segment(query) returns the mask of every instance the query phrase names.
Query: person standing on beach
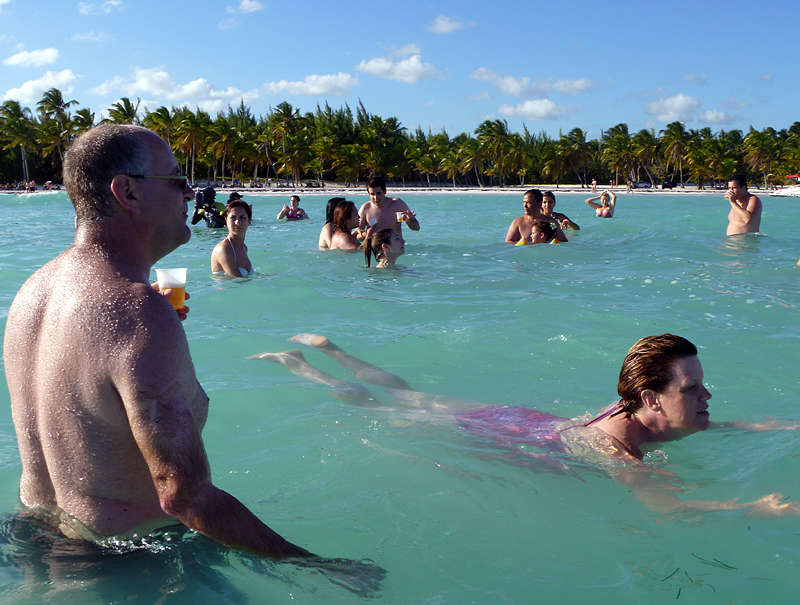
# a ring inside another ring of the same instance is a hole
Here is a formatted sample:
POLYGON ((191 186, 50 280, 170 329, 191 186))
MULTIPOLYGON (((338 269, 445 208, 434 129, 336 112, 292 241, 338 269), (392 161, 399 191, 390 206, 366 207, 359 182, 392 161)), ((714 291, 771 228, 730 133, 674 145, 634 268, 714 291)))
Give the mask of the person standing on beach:
POLYGON ((386 196, 386 185, 384 177, 371 177, 367 183, 367 190, 371 200, 363 204, 359 212, 360 219, 359 229, 365 230, 369 227, 372 232, 386 228, 395 229, 402 237, 402 223, 405 222, 411 230, 419 231, 420 225, 413 211, 411 211, 402 199, 386 196))
POLYGON ((543 196, 539 189, 531 189, 524 194, 523 199, 523 206, 525 214, 513 220, 506 235, 505 242, 514 245, 521 240, 530 241, 533 228, 533 221, 538 220, 550 220, 552 217, 542 217, 541 212, 543 196))
POLYGON ((745 175, 737 173, 730 176, 728 180, 728 189, 724 198, 730 202, 731 208, 728 216, 729 220, 727 231, 727 236, 748 233, 754 233, 759 231, 762 211, 762 204, 759 198, 748 191, 745 175))
POLYGON ((74 141, 64 162, 64 184, 77 213, 75 245, 34 273, 21 288, 9 310, 4 343, 5 368, 22 465, 20 499, 26 514, 37 517, 68 538, 97 541, 113 536, 145 536, 162 527, 182 524, 230 547, 270 557, 310 557, 310 552, 281 538, 234 497, 214 486, 201 434, 207 418, 209 399, 196 377, 182 323, 189 308, 177 310, 148 281, 153 264, 191 239, 187 204, 195 197, 168 144, 153 132, 139 126, 106 124, 87 131, 74 141))

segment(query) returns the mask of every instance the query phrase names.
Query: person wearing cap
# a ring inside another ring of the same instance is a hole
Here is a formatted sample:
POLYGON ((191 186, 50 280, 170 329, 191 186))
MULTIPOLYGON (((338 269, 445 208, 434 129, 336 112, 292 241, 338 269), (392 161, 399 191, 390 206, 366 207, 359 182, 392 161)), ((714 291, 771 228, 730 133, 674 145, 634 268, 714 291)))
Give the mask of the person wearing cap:
POLYGON ((205 188, 202 192, 197 192, 195 200, 195 208, 191 220, 192 225, 196 224, 202 219, 204 219, 208 228, 221 228, 225 227, 225 220, 223 217, 224 205, 215 202, 216 192, 214 188, 210 186, 205 188))

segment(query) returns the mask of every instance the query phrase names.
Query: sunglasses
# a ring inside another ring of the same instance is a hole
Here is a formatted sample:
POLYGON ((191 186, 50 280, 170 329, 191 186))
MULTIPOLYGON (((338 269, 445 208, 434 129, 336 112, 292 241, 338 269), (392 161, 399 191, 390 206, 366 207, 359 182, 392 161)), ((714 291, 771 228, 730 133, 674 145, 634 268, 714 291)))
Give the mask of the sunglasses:
POLYGON ((178 175, 127 175, 132 178, 143 179, 166 179, 172 181, 177 181, 180 189, 183 190, 187 188, 188 184, 188 179, 186 176, 178 175))

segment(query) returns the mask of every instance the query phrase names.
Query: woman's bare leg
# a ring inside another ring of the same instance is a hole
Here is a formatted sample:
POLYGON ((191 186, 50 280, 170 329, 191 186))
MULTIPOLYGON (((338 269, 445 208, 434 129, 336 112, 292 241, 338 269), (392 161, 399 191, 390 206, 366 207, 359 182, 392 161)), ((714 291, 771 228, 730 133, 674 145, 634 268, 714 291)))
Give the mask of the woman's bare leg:
POLYGON ((352 356, 330 341, 327 337, 313 334, 300 334, 288 339, 293 342, 310 346, 329 355, 335 359, 344 367, 352 372, 356 378, 365 382, 388 388, 403 390, 411 390, 410 385, 402 378, 352 356))
POLYGON ((338 398, 343 399, 353 404, 373 407, 381 404, 367 388, 359 384, 340 380, 308 364, 299 350, 276 353, 267 352, 247 357, 247 360, 262 359, 281 364, 290 369, 292 373, 302 378, 321 383, 330 386, 338 398))

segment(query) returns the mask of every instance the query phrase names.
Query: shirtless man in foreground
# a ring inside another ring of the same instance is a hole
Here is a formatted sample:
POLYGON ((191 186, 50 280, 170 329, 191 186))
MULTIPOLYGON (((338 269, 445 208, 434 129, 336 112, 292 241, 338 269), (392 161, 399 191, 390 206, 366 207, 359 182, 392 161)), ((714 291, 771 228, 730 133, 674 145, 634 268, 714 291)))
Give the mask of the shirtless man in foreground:
POLYGON ((550 220, 552 217, 543 217, 541 212, 543 196, 539 189, 531 189, 524 194, 523 199, 523 206, 525 214, 513 220, 508 230, 505 240, 506 243, 515 244, 521 240, 530 240, 533 228, 533 220, 550 220))
POLYGON ((67 537, 97 541, 112 536, 146 535, 160 527, 181 523, 229 547, 273 557, 307 557, 312 555, 273 532, 237 499, 212 485, 201 433, 208 414, 208 398, 196 378, 185 333, 180 322, 189 308, 175 312, 165 296, 149 284, 150 269, 157 261, 191 239, 187 204, 195 197, 167 143, 146 128, 108 124, 87 131, 72 144, 64 164, 64 183, 78 215, 75 245, 34 273, 21 288, 9 311, 4 344, 5 368, 22 465, 20 499, 27 512, 51 524, 67 537))
POLYGON ((399 198, 386 196, 386 182, 382 177, 372 177, 367 183, 367 190, 371 200, 361 206, 359 213, 360 218, 359 229, 364 230, 371 226, 373 232, 386 228, 395 229, 402 237, 402 223, 405 222, 411 230, 419 231, 420 225, 414 213, 408 207, 404 201, 399 198), (398 219, 398 213, 402 213, 402 221, 398 219))
POLYGON ((727 235, 734 235, 746 233, 754 233, 759 231, 762 211, 762 204, 759 198, 748 191, 746 181, 746 177, 742 174, 737 173, 730 176, 727 183, 729 188, 724 197, 730 202, 731 208, 728 216, 729 220, 727 235))

